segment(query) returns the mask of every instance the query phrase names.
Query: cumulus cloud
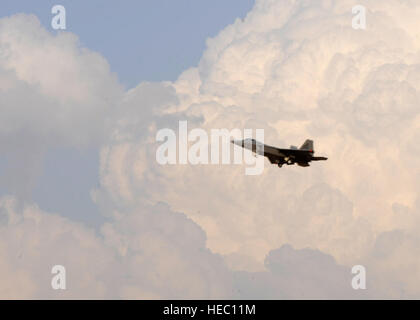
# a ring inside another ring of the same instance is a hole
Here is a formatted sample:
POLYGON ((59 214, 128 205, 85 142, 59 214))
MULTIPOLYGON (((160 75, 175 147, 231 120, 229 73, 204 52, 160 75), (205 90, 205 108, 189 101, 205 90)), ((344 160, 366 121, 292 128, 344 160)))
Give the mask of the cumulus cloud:
POLYGON ((108 64, 104 58, 95 52, 80 47, 76 36, 70 33, 61 33, 53 35, 44 29, 36 17, 31 15, 18 15, 1 19, 0 28, 0 50, 2 59, 0 60, 1 102, 2 114, 0 126, 0 133, 3 139, 15 137, 20 133, 25 132, 25 140, 34 134, 45 143, 49 141, 74 144, 78 146, 92 143, 92 140, 102 140, 105 128, 104 123, 109 116, 116 101, 120 99, 122 90, 115 76, 110 73, 108 64))
POLYGON ((0 145, 3 158, 7 159, 8 173, 3 179, 0 186, 18 195, 22 199, 28 199, 31 190, 42 169, 42 162, 47 150, 64 146, 83 148, 97 146, 109 133, 116 103, 121 99, 123 91, 116 78, 110 71, 107 61, 97 53, 81 47, 76 36, 70 33, 60 33, 53 35, 44 29, 35 16, 22 14, 0 19, 0 145))
MULTIPOLYGON (((23 135, 22 141, 41 141, 49 147, 56 143, 82 146, 87 142, 100 141, 100 185, 91 195, 109 220, 98 235, 82 226, 56 216, 42 213, 35 207, 14 208, 10 198, 2 199, 8 217, 4 242, 31 252, 30 243, 13 237, 34 221, 43 221, 31 236, 35 239, 44 233, 31 263, 41 269, 30 269, 3 246, 2 252, 7 256, 2 265, 6 273, 14 273, 26 297, 41 295, 41 283, 30 279, 46 267, 41 263, 57 239, 63 238, 63 248, 80 242, 69 255, 64 252, 60 258, 86 278, 85 287, 76 288, 68 295, 104 297, 114 294, 126 298, 244 297, 287 298, 418 297, 417 227, 419 190, 418 145, 420 128, 419 93, 420 40, 416 22, 420 13, 420 5, 412 1, 367 1, 367 30, 354 30, 351 25, 353 1, 259 0, 245 19, 236 21, 207 42, 207 48, 198 66, 185 71, 176 82, 143 83, 126 92, 122 91, 103 58, 78 46, 73 35, 66 33, 53 36, 41 28, 34 17, 21 15, 0 20, 0 77, 4 126, 0 131, 0 142, 23 135), (181 165, 161 166, 156 161, 156 132, 163 127, 177 130, 178 120, 188 120, 189 128, 264 128, 266 143, 279 146, 299 143, 310 137, 315 140, 317 151, 330 157, 327 162, 313 164, 310 168, 290 167, 279 170, 267 162, 261 176, 245 176, 243 165, 204 166, 181 165), (351 291, 350 266, 361 263, 367 267, 369 293, 361 295, 351 291), (90 268, 96 268, 92 260, 105 262, 96 275, 90 268), (54 222, 69 233, 54 232, 54 222), (80 254, 83 263, 73 260, 80 254), (31 106, 26 98, 37 102, 31 106)), ((16 296, 21 292, 8 289, 2 295, 16 296)))
POLYGON ((332 257, 311 249, 295 250, 289 244, 269 253, 266 259, 267 271, 255 272, 231 271, 221 256, 213 253, 206 246, 206 235, 200 227, 181 213, 171 212, 166 204, 140 208, 111 223, 106 223, 98 235, 91 229, 62 217, 42 211, 35 204, 20 208, 14 197, 2 197, 0 201, 1 240, 0 253, 0 269, 2 275, 7 275, 2 281, 0 297, 26 299, 36 297, 46 299, 69 298, 124 298, 129 299, 178 298, 267 298, 272 299, 289 298, 352 298, 357 296, 349 285, 351 274, 347 268, 336 264, 332 257), (67 289, 58 293, 50 288, 51 269, 56 263, 66 267, 67 289))
MULTIPOLYGON (((231 258, 228 263, 256 270, 256 264, 243 262, 257 260, 262 266, 267 252, 287 242, 298 248, 311 247, 332 255, 340 263, 355 265, 372 253, 376 236, 405 223, 393 208, 397 204, 412 207, 418 194, 418 154, 408 150, 417 141, 420 115, 417 107, 419 82, 416 73, 419 63, 418 31, 413 22, 420 11, 419 5, 411 2, 390 1, 385 5, 378 1, 369 1, 366 5, 368 12, 366 30, 354 30, 351 25, 353 1, 256 1, 255 7, 244 20, 238 20, 207 42, 208 46, 198 67, 185 71, 173 85, 179 99, 162 111, 166 120, 171 115, 179 120, 188 120, 191 127, 211 128, 265 128, 265 142, 274 145, 298 144, 308 137, 314 138, 317 150, 330 157, 327 163, 313 165, 310 169, 294 168, 279 170, 267 164, 263 175, 255 177, 245 176, 242 168, 235 166, 159 166, 153 158, 157 145, 153 139, 161 121, 158 116, 149 127, 149 138, 130 137, 122 141, 111 141, 104 149, 101 175, 104 181, 112 181, 112 187, 102 190, 126 206, 136 206, 140 201, 166 202, 175 210, 184 212, 207 232, 209 249, 231 258)), ((176 129, 176 122, 167 126, 176 129)))
POLYGON ((206 238, 204 231, 183 214, 169 211, 164 204, 139 209, 112 223, 108 223, 103 226, 100 234, 82 225, 56 215, 44 212, 34 205, 30 205, 20 208, 14 197, 2 197, 0 201, 1 225, 0 267, 2 278, 0 297, 5 298, 183 298, 226 298, 232 295, 231 275, 221 256, 215 255, 206 248, 205 242, 206 238), (62 265, 66 267, 67 289, 58 293, 51 289, 51 268, 55 265, 62 265))
POLYGON ((333 297, 336 299, 360 299, 369 297, 366 292, 353 290, 350 284, 352 275, 350 269, 336 264, 333 257, 322 253, 320 251, 307 248, 299 250, 295 250, 289 245, 284 245, 278 249, 270 251, 265 260, 267 271, 259 272, 237 272, 234 276, 235 281, 240 298, 247 299, 325 299, 333 297))
POLYGON ((1 276, 0 297, 4 299, 15 298, 21 299, 42 298, 67 298, 71 297, 90 298, 104 298, 110 295, 108 281, 109 270, 118 269, 111 249, 104 247, 101 240, 95 235, 94 231, 54 214, 45 213, 33 204, 21 208, 14 197, 4 197, 0 199, 1 229, 1 260, 0 264, 1 276), (62 291, 57 294, 51 287, 51 268, 55 265, 62 265, 66 267, 67 283, 68 290, 62 291))

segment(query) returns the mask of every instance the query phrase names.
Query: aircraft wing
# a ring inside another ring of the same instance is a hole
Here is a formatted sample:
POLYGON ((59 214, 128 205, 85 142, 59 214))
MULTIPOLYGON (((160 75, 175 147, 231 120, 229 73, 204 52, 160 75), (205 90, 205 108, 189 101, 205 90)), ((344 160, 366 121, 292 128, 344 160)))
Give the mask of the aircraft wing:
POLYGON ((266 156, 270 162, 270 163, 275 164, 282 162, 284 162, 284 157, 281 157, 281 158, 277 156, 273 156, 268 154, 266 156))
POLYGON ((309 162, 312 156, 309 150, 291 149, 283 149, 265 145, 264 148, 264 154, 272 164, 276 164, 280 165, 286 163, 290 164, 297 163, 303 166, 308 166, 308 162, 309 162))
POLYGON ((301 157, 309 154, 309 150, 290 149, 286 149, 276 148, 271 146, 265 145, 264 148, 264 156, 265 156, 270 159, 275 159, 282 158, 280 159, 288 158, 292 158, 301 157))

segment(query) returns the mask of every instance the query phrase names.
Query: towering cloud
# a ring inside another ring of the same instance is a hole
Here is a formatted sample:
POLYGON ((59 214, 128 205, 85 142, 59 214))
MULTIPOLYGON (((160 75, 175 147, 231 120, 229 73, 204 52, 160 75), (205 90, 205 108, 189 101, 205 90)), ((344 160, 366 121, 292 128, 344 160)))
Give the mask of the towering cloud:
POLYGON ((2 113, 0 133, 1 147, 7 151, 21 141, 30 141, 39 148, 60 145, 84 146, 87 142, 100 146, 100 185, 91 195, 109 220, 98 235, 85 227, 30 206, 20 208, 12 206, 13 198, 4 198, 1 206, 7 215, 2 242, 35 253, 30 264, 20 262, 6 248, 2 249, 4 274, 14 274, 22 290, 3 290, 1 295, 57 297, 54 292, 39 290, 45 281, 33 281, 36 273, 49 271, 41 263, 54 244, 62 242, 61 248, 80 243, 58 257, 74 269, 78 279, 86 279, 85 286, 68 290, 68 296, 168 297, 261 297, 270 298, 415 297, 419 297, 417 269, 420 263, 417 259, 420 175, 418 146, 420 127, 419 97, 420 40, 417 26, 420 4, 413 1, 365 1, 367 12, 367 29, 352 29, 352 9, 354 1, 258 0, 245 19, 236 21, 207 42, 207 48, 198 66, 185 71, 176 82, 143 83, 124 93, 99 55, 79 48, 73 35, 66 33, 54 37, 41 28, 35 17, 23 15, 0 19, 0 92, 2 113), (163 128, 177 129, 178 120, 187 120, 190 128, 265 128, 265 142, 274 145, 299 144, 309 137, 314 138, 316 151, 330 157, 327 162, 313 164, 310 168, 290 167, 280 169, 267 163, 261 176, 246 176, 241 165, 159 165, 156 161, 156 132, 163 128), (368 293, 359 294, 351 289, 351 265, 362 264, 367 267, 368 293), (33 221, 43 221, 29 238, 18 238, 33 221), (37 249, 32 251, 30 238, 36 238, 37 249), (97 273, 93 269, 96 261, 103 261, 97 273), (76 263, 79 254, 83 263, 76 263))
POLYGON ((111 129, 111 122, 117 101, 121 99, 123 91, 115 76, 110 73, 108 64, 104 58, 97 53, 81 47, 76 36, 70 33, 60 33, 55 36, 45 30, 35 16, 22 14, 0 19, 0 142, 2 155, 7 161, 7 172, 0 183, 0 186, 17 194, 20 199, 28 199, 37 177, 42 169, 42 162, 46 152, 55 148, 70 146, 80 148, 95 146, 102 141, 111 129))
MULTIPOLYGON (((396 228, 407 228, 409 215, 402 216, 393 209, 399 206, 413 208, 419 190, 418 153, 413 152, 420 125, 420 116, 418 107, 420 82, 415 74, 419 64, 419 49, 418 32, 414 22, 419 13, 419 5, 409 1, 390 1, 385 5, 377 0, 367 2, 367 29, 359 30, 352 29, 352 1, 257 1, 255 7, 244 20, 238 20, 208 42, 208 47, 198 67, 185 71, 172 86, 176 91, 178 99, 164 108, 163 117, 157 117, 149 127, 149 138, 128 137, 123 141, 114 141, 104 149, 102 161, 102 177, 112 187, 104 189, 125 205, 134 206, 145 199, 167 202, 173 209, 183 211, 207 232, 209 246, 213 251, 232 257, 236 254, 260 261, 261 266, 268 251, 288 242, 298 248, 311 247, 331 254, 341 263, 356 265, 372 253, 377 235, 396 228), (154 160, 156 144, 153 140, 154 133, 165 124, 173 129, 175 120, 188 120, 192 127, 215 128, 265 128, 265 142, 278 145, 296 144, 308 137, 314 138, 317 150, 329 156, 328 163, 315 164, 309 169, 289 168, 280 171, 267 163, 264 175, 255 177, 245 176, 238 166, 158 166, 154 160)), ((130 103, 134 106, 143 100, 139 97, 130 103)), ((245 268, 246 263, 240 262, 236 268, 245 268)))

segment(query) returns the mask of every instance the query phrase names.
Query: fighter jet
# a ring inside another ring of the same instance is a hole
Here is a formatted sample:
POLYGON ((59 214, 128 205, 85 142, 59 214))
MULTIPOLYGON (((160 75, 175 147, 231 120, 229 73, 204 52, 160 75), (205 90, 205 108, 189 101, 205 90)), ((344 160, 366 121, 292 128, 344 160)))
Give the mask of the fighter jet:
POLYGON ((259 142, 254 139, 246 139, 244 140, 236 141, 234 140, 230 141, 234 144, 250 150, 257 155, 262 155, 268 158, 271 164, 277 164, 281 168, 283 164, 291 165, 296 164, 303 167, 309 167, 309 162, 314 161, 326 160, 329 158, 323 157, 314 157, 314 145, 312 140, 307 139, 299 149, 295 146, 290 146, 290 149, 284 149, 278 148, 263 144, 259 142))

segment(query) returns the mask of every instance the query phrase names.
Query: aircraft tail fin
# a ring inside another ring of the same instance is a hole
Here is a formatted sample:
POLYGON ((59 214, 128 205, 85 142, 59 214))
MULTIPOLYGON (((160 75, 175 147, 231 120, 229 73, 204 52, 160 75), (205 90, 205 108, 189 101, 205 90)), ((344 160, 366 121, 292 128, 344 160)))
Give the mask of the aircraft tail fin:
POLYGON ((313 150, 313 140, 311 140, 307 139, 300 148, 300 150, 313 150))

